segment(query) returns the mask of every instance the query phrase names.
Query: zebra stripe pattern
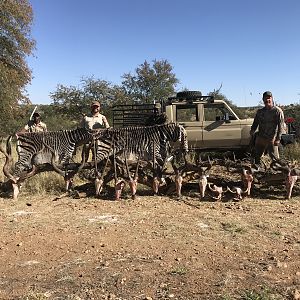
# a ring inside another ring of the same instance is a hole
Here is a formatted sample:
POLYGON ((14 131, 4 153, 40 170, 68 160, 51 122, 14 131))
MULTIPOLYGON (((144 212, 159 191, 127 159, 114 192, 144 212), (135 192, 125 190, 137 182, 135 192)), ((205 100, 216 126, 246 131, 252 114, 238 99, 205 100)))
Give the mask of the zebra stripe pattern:
POLYGON ((126 151, 128 154, 131 153, 141 156, 147 156, 150 160, 153 156, 153 151, 154 151, 156 160, 161 164, 164 162, 169 152, 170 142, 175 142, 180 141, 183 152, 188 152, 188 145, 186 132, 183 126, 175 123, 170 123, 168 124, 151 126, 118 128, 116 129, 110 128, 100 132, 99 133, 99 137, 95 131, 94 138, 98 140, 96 160, 100 161, 112 154, 113 144, 116 154, 126 151))
POLYGON ((92 139, 92 132, 84 128, 78 128, 74 130, 66 130, 51 132, 23 133, 16 133, 17 141, 18 160, 15 165, 14 176, 18 176, 25 170, 31 169, 32 163, 36 164, 49 163, 51 162, 52 153, 49 149, 53 149, 59 160, 62 164, 68 163, 74 153, 76 147, 82 144, 90 142, 92 139), (48 145, 51 148, 47 148, 48 145))

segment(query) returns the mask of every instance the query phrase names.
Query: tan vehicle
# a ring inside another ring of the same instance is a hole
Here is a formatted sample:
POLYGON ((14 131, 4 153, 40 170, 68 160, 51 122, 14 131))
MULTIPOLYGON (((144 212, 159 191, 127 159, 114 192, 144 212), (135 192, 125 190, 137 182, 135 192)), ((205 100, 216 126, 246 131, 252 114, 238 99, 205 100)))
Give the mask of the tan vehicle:
POLYGON ((182 92, 177 94, 177 98, 170 98, 165 108, 165 112, 169 120, 182 124, 186 129, 190 148, 195 149, 247 149, 250 142, 250 128, 253 122, 253 119, 240 119, 228 104, 223 100, 218 100, 208 96, 197 97, 197 92, 182 92))
POLYGON ((147 125, 147 121, 153 117, 159 119, 159 115, 164 112, 169 122, 176 122, 183 125, 187 132, 188 140, 190 149, 204 150, 244 150, 248 149, 250 142, 250 128, 254 119, 240 119, 232 109, 225 101, 215 99, 210 96, 202 96, 200 92, 192 91, 178 92, 176 97, 169 98, 163 105, 159 104, 135 105, 121 105, 113 107, 113 121, 114 127, 140 125, 147 125))

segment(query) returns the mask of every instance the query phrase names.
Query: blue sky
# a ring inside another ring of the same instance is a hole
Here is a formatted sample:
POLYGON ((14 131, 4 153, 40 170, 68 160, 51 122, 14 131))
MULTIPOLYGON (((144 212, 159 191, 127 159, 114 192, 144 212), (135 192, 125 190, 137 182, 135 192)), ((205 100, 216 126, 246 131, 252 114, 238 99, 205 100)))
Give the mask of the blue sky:
POLYGON ((277 104, 300 103, 300 1, 294 0, 145 0, 30 0, 34 13, 34 22, 31 33, 37 44, 34 57, 29 57, 28 62, 34 77, 27 89, 31 101, 36 104, 51 104, 50 92, 54 92, 58 84, 79 86, 81 77, 92 77, 106 80, 114 84, 120 84, 124 73, 132 72, 145 61, 166 59, 173 66, 173 70, 180 82, 176 89, 201 90, 204 95, 222 85, 222 93, 234 103, 240 106, 250 106, 257 105, 261 99, 261 93, 271 89, 277 104))

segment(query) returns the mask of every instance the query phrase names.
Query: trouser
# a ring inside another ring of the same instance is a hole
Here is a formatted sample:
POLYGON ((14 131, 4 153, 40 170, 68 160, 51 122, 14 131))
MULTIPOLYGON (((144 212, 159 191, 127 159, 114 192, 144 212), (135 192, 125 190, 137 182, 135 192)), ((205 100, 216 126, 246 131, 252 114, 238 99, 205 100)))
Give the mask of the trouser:
POLYGON ((279 159, 279 153, 278 146, 275 146, 273 140, 266 139, 258 136, 256 139, 255 144, 255 164, 260 164, 262 155, 266 153, 271 157, 272 161, 279 159))

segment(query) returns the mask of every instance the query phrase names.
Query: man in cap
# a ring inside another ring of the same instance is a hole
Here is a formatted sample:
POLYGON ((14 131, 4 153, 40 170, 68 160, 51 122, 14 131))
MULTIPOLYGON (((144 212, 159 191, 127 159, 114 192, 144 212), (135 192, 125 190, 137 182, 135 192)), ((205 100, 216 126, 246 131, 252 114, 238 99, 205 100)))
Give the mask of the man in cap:
POLYGON ((100 113, 100 103, 97 101, 92 101, 91 106, 91 116, 85 116, 82 121, 81 126, 87 129, 93 129, 108 128, 110 127, 108 122, 105 116, 104 115, 100 113))
MULTIPOLYGON (((81 123, 81 127, 83 127, 87 129, 95 129, 108 128, 110 127, 108 122, 106 118, 103 114, 100 113, 100 103, 97 101, 92 101, 91 106, 91 116, 84 116, 84 117, 81 123)), ((90 151, 92 148, 92 152, 93 158, 92 158, 93 160, 95 156, 94 153, 94 147, 96 146, 91 143, 84 146, 86 147, 83 149, 82 156, 82 160, 88 160, 90 151)))
POLYGON ((36 112, 32 115, 32 119, 25 125, 24 130, 24 131, 31 132, 45 132, 47 131, 47 127, 45 123, 41 121, 41 117, 39 113, 37 112, 36 112))
POLYGON ((261 161, 261 157, 266 151, 270 156, 272 160, 274 160, 279 158, 278 146, 280 142, 284 127, 284 117, 283 112, 281 109, 274 105, 272 93, 269 91, 263 92, 263 97, 264 107, 258 110, 255 117, 250 131, 250 135, 253 136, 258 127, 258 133, 256 134, 255 145, 255 163, 260 165, 261 161))

